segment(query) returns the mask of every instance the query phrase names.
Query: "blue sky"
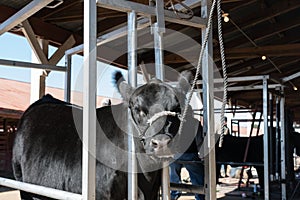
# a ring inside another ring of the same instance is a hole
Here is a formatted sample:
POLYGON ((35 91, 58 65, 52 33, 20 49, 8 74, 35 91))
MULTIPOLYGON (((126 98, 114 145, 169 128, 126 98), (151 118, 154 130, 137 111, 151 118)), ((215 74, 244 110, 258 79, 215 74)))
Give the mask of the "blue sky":
MULTIPOLYGON (((31 60, 31 56, 30 47, 26 40, 25 39, 20 37, 21 36, 15 36, 7 33, 0 36, 0 58, 3 59, 13 60, 20 61, 29 61, 31 60)), ((22 68, 10 67, 4 67, 0 65, 0 78, 4 78, 29 82, 30 78, 30 70, 22 68)))
MULTIPOLYGON (((31 62, 32 58, 32 53, 31 48, 29 44, 25 38, 20 36, 9 33, 6 33, 0 36, 0 59, 3 59, 19 61, 31 62)), ((110 97, 118 96, 113 86, 112 79, 112 75, 117 69, 102 63, 98 63, 98 84, 98 95, 110 97)), ((30 82, 31 70, 26 68, 13 67, 3 66, 0 65, 0 78, 4 78, 26 82, 30 82)), ((72 57, 72 90, 81 90, 82 74, 82 68, 83 58, 76 55, 72 57)), ((64 72, 56 72, 52 71, 49 75, 46 80, 46 85, 52 87, 60 88, 64 88, 64 72)), ((49 51, 50 56, 55 52, 56 48, 50 46, 49 51)), ((64 58, 57 64, 60 66, 64 66, 65 61, 64 58)), ((125 77, 126 77, 126 72, 123 70, 121 70, 125 77)))

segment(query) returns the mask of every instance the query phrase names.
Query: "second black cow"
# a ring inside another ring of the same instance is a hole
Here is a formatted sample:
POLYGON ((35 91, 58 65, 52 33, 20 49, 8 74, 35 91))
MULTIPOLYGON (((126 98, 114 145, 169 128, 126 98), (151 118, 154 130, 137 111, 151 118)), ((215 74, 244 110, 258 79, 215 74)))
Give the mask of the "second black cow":
MULTIPOLYGON (((221 164, 219 163, 226 162, 233 162, 242 163, 244 160, 245 153, 247 144, 249 139, 248 137, 237 137, 229 135, 224 135, 222 146, 223 147, 216 146, 216 161, 220 164, 217 164, 216 170, 216 177, 218 178, 220 176, 220 172, 221 164)), ((250 162, 254 163, 263 164, 263 135, 259 135, 261 136, 251 137, 250 140, 249 147, 246 159, 246 162, 250 162)), ((260 185, 263 187, 264 179, 264 173, 263 166, 255 166, 256 169, 258 174, 259 180, 260 185)))

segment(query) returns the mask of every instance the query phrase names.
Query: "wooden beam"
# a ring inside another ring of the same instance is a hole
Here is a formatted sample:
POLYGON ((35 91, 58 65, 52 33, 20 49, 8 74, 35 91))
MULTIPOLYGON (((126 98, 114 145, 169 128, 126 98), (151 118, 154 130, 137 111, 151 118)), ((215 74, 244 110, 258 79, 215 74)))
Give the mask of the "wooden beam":
MULTIPOLYGON (((282 71, 284 71, 284 75, 285 74, 289 74, 290 69, 291 70, 293 71, 294 69, 297 70, 299 60, 298 56, 297 58, 293 57, 285 57, 288 58, 284 60, 287 61, 283 63, 282 60, 275 61, 273 60, 276 64, 277 67, 282 71)), ((271 74, 269 73, 275 74, 273 73, 277 71, 276 67, 275 69, 272 64, 268 62, 267 61, 264 65, 260 65, 257 67, 255 67, 255 68, 256 73, 267 74, 271 74)), ((281 77, 283 74, 280 74, 281 77)), ((272 76, 274 76, 273 74, 272 76)))
POLYGON ((76 43, 75 39, 73 35, 72 35, 64 42, 65 43, 61 45, 51 57, 49 61, 49 64, 52 65, 56 65, 62 58, 65 54, 65 51, 71 48, 76 43))
MULTIPOLYGON (((297 0, 290 0, 288 1, 279 1, 273 4, 272 5, 270 8, 264 9, 266 10, 259 12, 263 14, 258 18, 256 18, 249 20, 246 19, 246 20, 238 24, 242 30, 246 29, 256 25, 260 23, 271 19, 277 16, 288 12, 294 9, 296 9, 300 7, 299 1, 297 0)), ((239 31, 234 27, 233 28, 229 28, 224 30, 223 32, 224 38, 226 38, 230 35, 239 31)))
MULTIPOLYGON (((239 5, 233 7, 233 8, 228 9, 230 10, 226 10, 226 7, 224 11, 225 12, 232 13, 237 10, 243 9, 244 7, 249 8, 250 5, 251 7, 251 4, 257 3, 257 0, 247 0, 249 1, 245 1, 242 3, 237 4, 239 5)), ((223 2, 224 1, 220 2, 223 3, 223 2)))
POLYGON ((243 2, 243 0, 222 0, 221 4, 222 3, 230 3, 239 2, 243 2))
POLYGON ((0 114, 1 118, 16 119, 20 119, 24 111, 18 110, 9 109, 5 108, 0 108, 0 114))
MULTIPOLYGON (((35 34, 38 36, 42 36, 44 39, 49 40, 50 43, 55 46, 59 46, 64 43, 71 34, 73 34, 76 41, 76 45, 82 44, 83 42, 82 36, 78 34, 68 31, 57 26, 43 21, 41 19, 34 17, 30 17, 29 21, 33 29, 35 34)), ((1 5, 0 6, 0 14, 1 12, 0 19, 0 23, 1 23, 6 20, 9 16, 14 15, 17 11, 15 9, 1 5)), ((13 32, 17 34, 22 35, 22 32, 13 32)))
POLYGON ((8 31, 28 18, 53 1, 54 0, 35 0, 31 2, 24 7, 13 15, 4 21, 0 26, 0 35, 8 31))
MULTIPOLYGON (((133 10, 134 10, 140 15, 150 16, 154 16, 156 15, 156 11, 155 7, 150 6, 139 3, 131 2, 132 1, 114 0, 97 0, 97 6, 105 8, 115 10, 122 12, 129 12, 133 10)), ((165 20, 169 22, 176 23, 188 26, 199 28, 204 28, 206 23, 206 19, 194 16, 192 19, 188 20, 179 19, 174 12, 166 10, 164 11, 165 19, 165 20)))
MULTIPOLYGON (((262 28, 264 29, 252 29, 250 38, 256 43, 258 44, 260 42, 264 39, 266 39, 277 34, 286 32, 286 31, 297 27, 300 26, 300 16, 297 16, 291 20, 278 22, 275 24, 270 24, 272 23, 267 24, 262 28)), ((240 35, 236 37, 232 37, 228 36, 225 40, 226 47, 229 48, 245 47, 245 46, 250 44, 248 39, 244 36, 241 33, 240 35)), ((278 38, 278 42, 284 39, 278 38)), ((293 38, 293 35, 292 37, 289 38, 293 38)))
POLYGON ((254 35, 254 41, 257 42, 261 40, 265 39, 271 36, 273 36, 277 34, 283 33, 286 31, 297 27, 300 26, 300 18, 298 15, 296 18, 279 23, 277 21, 276 25, 272 24, 268 24, 270 25, 264 27, 263 31, 259 31, 257 35, 254 35))
POLYGON ((44 11, 43 14, 42 19, 47 21, 49 17, 50 17, 58 13, 60 13, 65 12, 63 11, 71 7, 73 8, 78 5, 75 4, 80 4, 84 1, 82 0, 76 0, 78 1, 69 0, 67 1, 65 0, 62 5, 61 5, 53 10, 54 9, 49 9, 44 11))
MULTIPOLYGON (((253 58, 260 57, 264 55, 268 57, 275 56, 281 57, 286 56, 300 56, 300 44, 298 43, 296 44, 275 45, 268 46, 256 47, 236 48, 229 48, 225 50, 227 60, 228 59, 236 59, 249 58, 253 58)), ((215 61, 218 61, 220 58, 219 52, 215 52, 215 61)))
POLYGON ((27 19, 22 23, 24 27, 23 32, 28 41, 29 42, 32 49, 35 53, 35 54, 39 60, 42 64, 47 64, 49 63, 47 58, 39 43, 31 26, 27 19))
MULTIPOLYGON (((287 56, 300 56, 300 44, 287 44, 285 45, 277 45, 258 47, 236 48, 229 48, 225 50, 226 55, 226 59, 239 59, 254 58, 258 58, 262 56, 262 55, 271 56, 276 56, 280 57, 287 56)), ((166 55, 165 58, 165 63, 168 64, 172 64, 185 63, 189 62, 191 63, 196 62, 199 56, 199 53, 194 51, 190 51, 190 52, 183 56, 172 54, 166 55)), ((219 61, 220 59, 219 52, 215 52, 214 55, 214 61, 219 61)), ((245 66, 253 65, 257 64, 255 60, 252 64, 249 64, 249 62, 245 62, 245 66)), ((149 62, 148 60, 145 61, 149 62)), ((264 63, 261 64, 265 65, 264 63)))

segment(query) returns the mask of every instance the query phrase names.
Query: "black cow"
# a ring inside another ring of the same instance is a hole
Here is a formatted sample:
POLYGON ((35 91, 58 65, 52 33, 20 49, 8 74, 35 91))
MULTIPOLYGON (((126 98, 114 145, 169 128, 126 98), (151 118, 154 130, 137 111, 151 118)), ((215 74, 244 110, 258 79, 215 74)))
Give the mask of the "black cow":
MULTIPOLYGON (((129 117, 133 123, 133 132, 138 161, 138 190, 139 199, 153 200, 157 198, 161 180, 161 164, 175 153, 184 152, 195 136, 195 131, 184 129, 183 134, 177 134, 180 122, 180 115, 188 88, 191 77, 190 73, 184 72, 179 80, 178 86, 174 88, 158 80, 153 80, 135 90, 125 83, 121 73, 116 73, 115 78, 117 87, 123 98, 124 103, 117 105, 103 107, 96 110, 97 121, 96 178, 96 199, 101 200, 109 199, 114 200, 127 199, 127 119, 128 107, 131 112, 129 117), (184 140, 179 139, 184 136, 184 140)), ((13 149, 13 169, 16 180, 50 187, 76 193, 81 193, 82 153, 82 108, 54 99, 49 95, 29 107, 21 118, 13 149)), ((185 122, 191 122, 192 115, 188 114, 185 122)), ((193 124, 186 124, 184 128, 188 126, 194 129, 193 124)))
MULTIPOLYGON (((242 163, 244 159, 245 150, 248 142, 248 137, 237 137, 229 135, 224 136, 223 144, 221 148, 216 146, 216 161, 220 164, 217 164, 216 171, 216 175, 217 179, 220 175, 221 162, 235 162, 242 163)), ((263 135, 259 135, 261 136, 251 137, 250 142, 249 151, 245 162, 249 162, 265 164, 263 159, 264 152, 263 147, 264 149, 263 135)), ((292 158, 293 152, 293 148, 296 148, 296 153, 300 156, 300 134, 296 132, 286 132, 286 138, 291 144, 286 143, 286 163, 287 167, 289 166, 293 166, 293 162, 292 158)), ((276 168, 276 156, 280 163, 280 145, 277 154, 276 151, 276 131, 273 127, 272 146, 268 146, 272 151, 272 156, 273 164, 272 162, 273 174, 276 168)), ((255 166, 258 174, 259 182, 261 187, 264 187, 264 171, 263 166, 255 166)), ((292 182, 294 179, 294 174, 293 170, 287 170, 287 182, 292 182)), ((280 173, 281 165, 277 163, 277 169, 280 173)), ((271 162, 271 151, 269 157, 271 162)), ((279 137, 280 135, 280 129, 279 131, 279 137)), ((278 139, 277 142, 281 142, 278 139)), ((269 140, 269 145, 271 143, 269 140)))
MULTIPOLYGON (((240 163, 244 161, 244 156, 248 140, 248 137, 237 137, 229 135, 224 135, 223 139, 222 148, 217 145, 216 146, 216 160, 218 163, 225 162, 236 162, 240 163)), ((261 136, 251 137, 250 142, 248 153, 246 160, 246 162, 260 163, 261 165, 263 162, 263 135, 259 135, 261 136)), ((264 179, 264 173, 263 166, 255 166, 258 174, 260 186, 263 187, 264 179)), ((216 177, 218 178, 220 175, 220 170, 221 164, 217 164, 216 171, 216 177)))

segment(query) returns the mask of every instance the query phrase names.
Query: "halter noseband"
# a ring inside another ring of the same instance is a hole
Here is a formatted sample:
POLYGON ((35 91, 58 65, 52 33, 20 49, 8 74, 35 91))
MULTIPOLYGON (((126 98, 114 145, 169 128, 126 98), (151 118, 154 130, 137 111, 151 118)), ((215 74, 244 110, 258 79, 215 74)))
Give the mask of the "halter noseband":
MULTIPOLYGON (((141 131, 136 122, 133 116, 132 110, 130 108, 131 116, 132 124, 133 124, 135 128, 139 133, 139 137, 141 140, 144 139, 146 132, 151 125, 158 119, 164 116, 177 116, 180 121, 182 121, 181 114, 176 112, 168 111, 163 111, 159 112, 154 115, 149 119, 147 120, 147 124, 148 124, 144 132, 141 131)), ((164 133, 167 135, 171 138, 174 136, 168 133, 164 133)))

